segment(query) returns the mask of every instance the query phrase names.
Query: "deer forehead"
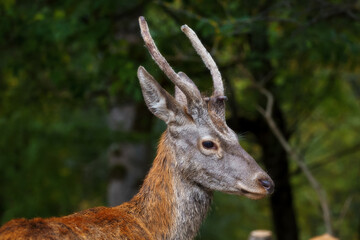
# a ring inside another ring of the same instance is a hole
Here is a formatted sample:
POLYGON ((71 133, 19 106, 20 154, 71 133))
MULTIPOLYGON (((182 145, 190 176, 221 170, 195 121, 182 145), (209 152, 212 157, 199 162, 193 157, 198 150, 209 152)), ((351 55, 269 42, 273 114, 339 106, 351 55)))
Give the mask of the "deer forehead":
POLYGON ((220 146, 223 147, 231 145, 238 145, 238 139, 236 134, 229 128, 224 123, 221 127, 221 130, 219 130, 219 126, 215 124, 211 121, 201 121, 199 122, 190 124, 171 126, 169 126, 170 134, 176 139, 181 140, 182 139, 190 144, 196 144, 200 141, 212 140, 220 143, 220 146), (223 128, 227 128, 225 132, 223 128))

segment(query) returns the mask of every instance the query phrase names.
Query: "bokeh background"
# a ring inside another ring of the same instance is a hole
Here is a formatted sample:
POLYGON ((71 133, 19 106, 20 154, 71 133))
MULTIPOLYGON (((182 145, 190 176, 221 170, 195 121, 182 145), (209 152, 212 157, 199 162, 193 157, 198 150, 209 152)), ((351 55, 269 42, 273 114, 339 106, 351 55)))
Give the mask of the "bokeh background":
POLYGON ((147 18, 152 34, 160 50, 176 70, 186 72, 204 92, 211 92, 211 79, 209 73, 180 29, 180 25, 187 24, 195 30, 218 64, 226 84, 228 125, 241 135, 240 143, 270 173, 276 184, 275 193, 269 198, 256 201, 215 192, 212 208, 199 234, 198 239, 246 239, 251 231, 257 229, 271 229, 278 239, 303 239, 322 234, 326 231, 318 198, 304 174, 286 153, 275 137, 257 107, 266 105, 266 99, 254 85, 254 80, 261 83, 275 96, 273 117, 288 142, 322 186, 327 195, 334 233, 342 239, 360 239, 360 137, 360 0, 320 0, 282 1, 270 0, 240 1, 223 0, 211 1, 198 0, 150 1, 131 0, 73 1, 47 1, 1 0, 0 5, 0 219, 1 224, 13 218, 61 216, 98 205, 115 205, 127 200, 136 192, 151 164, 159 137, 166 125, 151 115, 144 104, 136 74, 139 65, 144 65, 169 92, 173 92, 173 87, 149 56, 141 38, 137 18, 142 15, 147 18))

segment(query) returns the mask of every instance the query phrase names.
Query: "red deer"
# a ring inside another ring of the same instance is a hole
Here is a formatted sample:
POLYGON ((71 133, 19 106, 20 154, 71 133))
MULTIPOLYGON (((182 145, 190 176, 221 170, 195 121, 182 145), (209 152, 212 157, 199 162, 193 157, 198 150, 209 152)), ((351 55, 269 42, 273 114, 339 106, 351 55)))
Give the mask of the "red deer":
POLYGON ((167 124, 167 129, 162 135, 155 160, 138 194, 129 201, 113 208, 99 207, 90 209, 62 217, 25 219, 16 219, 5 224, 0 230, 0 239, 119 239, 193 239, 196 235, 212 201, 213 191, 219 191, 231 194, 243 195, 252 199, 259 199, 273 192, 274 185, 271 179, 258 165, 255 161, 239 144, 237 135, 225 123, 225 100, 223 82, 219 71, 215 63, 192 29, 185 25, 181 29, 186 35, 212 75, 214 89, 211 97, 203 97, 193 81, 183 72, 176 73, 158 50, 150 34, 145 18, 140 16, 139 21, 143 39, 150 54, 158 66, 175 85, 175 97, 166 92, 150 74, 140 65, 137 73, 140 83, 144 99, 150 111, 167 124))

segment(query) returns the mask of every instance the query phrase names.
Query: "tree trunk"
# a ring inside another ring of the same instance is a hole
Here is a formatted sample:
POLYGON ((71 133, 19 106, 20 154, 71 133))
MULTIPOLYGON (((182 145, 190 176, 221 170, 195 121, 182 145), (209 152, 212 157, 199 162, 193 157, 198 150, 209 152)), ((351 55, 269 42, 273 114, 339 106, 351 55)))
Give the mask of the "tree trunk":
MULTIPOLYGON (((263 152, 262 159, 269 174, 275 183, 275 192, 270 197, 275 233, 278 240, 285 240, 289 239, 298 240, 298 232, 292 195, 292 191, 290 183, 288 161, 288 157, 285 151, 267 125, 264 119, 259 115, 256 121, 256 127, 252 129, 258 140, 262 148, 263 152)), ((248 68, 252 73, 256 81, 264 83, 268 89, 274 88, 273 81, 275 76, 275 72, 267 56, 270 49, 268 39, 268 31, 266 23, 260 23, 252 26, 254 27, 248 36, 251 50, 256 59, 248 59, 248 68)), ((275 100, 273 112, 273 117, 282 132, 288 137, 286 126, 281 109, 275 100)), ((270 4, 270 1, 265 3, 270 4)))
POLYGON ((268 173, 275 183, 275 190, 270 199, 275 232, 278 240, 285 240, 290 239, 294 240, 298 239, 298 232, 292 195, 292 191, 290 183, 289 171, 287 155, 283 148, 278 142, 276 138, 268 127, 265 125, 262 132, 257 132, 256 135, 263 151, 263 155, 262 160, 268 173))
MULTIPOLYGON (((270 200, 275 234, 278 240, 286 240, 290 239, 294 240, 298 240, 298 231, 293 203, 292 192, 290 181, 288 162, 287 155, 267 125, 264 119, 259 114, 258 118, 250 120, 243 118, 239 118, 235 125, 230 126, 234 131, 241 132, 251 131, 255 136, 262 149, 262 160, 268 173, 275 183, 275 192, 270 196, 270 200)), ((275 119, 281 119, 278 114, 281 114, 277 106, 273 106, 278 110, 273 111, 275 119)), ((283 129, 285 127, 283 123, 278 125, 283 129)))
MULTIPOLYGON (((131 199, 138 191, 144 177, 150 165, 149 155, 151 156, 148 144, 144 142, 121 142, 117 143, 114 143, 110 146, 108 155, 110 170, 110 177, 108 187, 108 206, 116 206, 131 199)), ((108 120, 109 126, 113 131, 119 130, 125 133, 133 131, 135 126, 136 118, 140 117, 134 103, 128 103, 117 106, 115 106, 111 109, 108 120)))
MULTIPOLYGON (((131 199, 138 191, 147 172, 151 165, 151 157, 149 143, 145 141, 121 141, 112 143, 109 147, 108 152, 108 160, 110 169, 110 173, 108 186, 107 197, 109 206, 116 206, 131 199)), ((144 104, 136 104, 131 100, 120 97, 120 99, 115 98, 112 100, 113 104, 108 115, 108 125, 112 131, 118 131, 127 134, 134 132, 149 132, 151 127, 151 120, 148 112, 144 104)), ((139 29, 137 19, 142 14, 145 2, 136 3, 135 1, 133 6, 127 10, 119 9, 118 13, 112 16, 115 22, 115 37, 120 40, 126 41, 134 45, 134 49, 142 46, 142 41, 139 33, 139 29)), ((134 78, 136 73, 134 71, 134 78)))

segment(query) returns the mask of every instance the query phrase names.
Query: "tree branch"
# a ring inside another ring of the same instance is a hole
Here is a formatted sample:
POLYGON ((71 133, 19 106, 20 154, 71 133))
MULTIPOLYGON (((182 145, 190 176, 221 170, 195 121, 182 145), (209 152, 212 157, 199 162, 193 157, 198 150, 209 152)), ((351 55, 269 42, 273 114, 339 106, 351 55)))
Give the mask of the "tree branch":
MULTIPOLYGON (((359 142, 350 147, 349 147, 337 152, 323 156, 320 158, 316 159, 314 163, 308 166, 309 169, 314 170, 328 164, 336 161, 341 157, 343 157, 354 154, 360 151, 360 142, 359 142)), ((301 170, 302 169, 298 168, 292 172, 291 175, 295 175, 301 172, 301 170)))
POLYGON ((271 130, 287 153, 295 162, 305 175, 310 184, 315 191, 318 197, 323 214, 323 218, 326 230, 329 234, 334 234, 332 226, 330 211, 325 190, 315 178, 305 163, 303 158, 292 148, 288 142, 272 117, 273 105, 274 101, 274 97, 272 93, 261 85, 254 81, 255 86, 262 94, 266 96, 267 100, 266 109, 265 109, 258 105, 258 111, 262 114, 268 125, 271 130))

